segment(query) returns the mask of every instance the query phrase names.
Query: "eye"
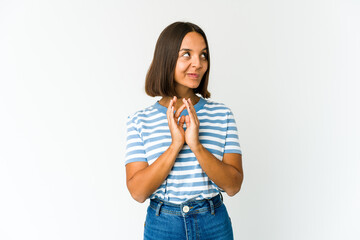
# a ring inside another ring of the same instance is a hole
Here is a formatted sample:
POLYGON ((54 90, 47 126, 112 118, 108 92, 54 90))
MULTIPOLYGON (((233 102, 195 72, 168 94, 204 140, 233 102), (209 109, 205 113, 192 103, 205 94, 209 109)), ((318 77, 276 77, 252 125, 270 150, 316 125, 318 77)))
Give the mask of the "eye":
POLYGON ((190 56, 190 53, 189 52, 186 52, 181 56, 188 57, 190 56))
POLYGON ((203 52, 201 55, 202 58, 207 59, 208 57, 207 53, 203 52))

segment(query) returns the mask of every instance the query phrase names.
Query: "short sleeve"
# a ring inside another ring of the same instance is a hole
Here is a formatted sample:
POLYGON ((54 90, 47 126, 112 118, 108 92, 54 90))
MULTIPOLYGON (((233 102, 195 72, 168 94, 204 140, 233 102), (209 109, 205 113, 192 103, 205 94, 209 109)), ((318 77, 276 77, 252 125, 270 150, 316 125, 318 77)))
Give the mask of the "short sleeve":
POLYGON ((140 161, 147 162, 146 154, 144 144, 136 125, 134 118, 129 116, 127 122, 127 129, 126 148, 125 165, 129 163, 134 162, 140 161))
POLYGON ((225 142, 224 153, 235 153, 242 154, 242 153, 239 141, 238 132, 235 119, 233 114, 230 108, 227 114, 227 124, 226 137, 225 142))

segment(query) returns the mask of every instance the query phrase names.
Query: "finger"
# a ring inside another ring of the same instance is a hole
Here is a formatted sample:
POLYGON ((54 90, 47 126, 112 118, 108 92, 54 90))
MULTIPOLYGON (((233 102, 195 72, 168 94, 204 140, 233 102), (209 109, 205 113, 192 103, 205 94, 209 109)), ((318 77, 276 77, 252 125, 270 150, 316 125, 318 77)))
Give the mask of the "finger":
POLYGON ((174 101, 172 100, 170 100, 169 106, 167 112, 167 116, 168 122, 169 124, 173 124, 175 122, 174 115, 174 105, 173 107, 174 101))
POLYGON ((177 102, 177 98, 175 95, 172 100, 172 107, 173 105, 172 113, 174 116, 174 112, 175 106, 177 102))
POLYGON ((190 104, 188 100, 184 100, 189 114, 190 120, 191 121, 195 121, 195 118, 194 120, 192 109, 190 108, 190 104))
POLYGON ((172 106, 170 112, 169 117, 170 121, 175 121, 174 116, 174 106, 172 106))
POLYGON ((185 118, 186 127, 188 128, 190 125, 190 119, 189 115, 186 115, 185 118))
POLYGON ((184 104, 176 111, 175 116, 175 118, 178 118, 181 114, 181 113, 186 107, 186 105, 184 104))
POLYGON ((189 103, 187 99, 183 98, 183 101, 186 106, 188 111, 189 111, 190 107, 189 103))
POLYGON ((181 117, 179 121, 179 125, 182 129, 185 121, 185 116, 184 115, 182 116, 181 117))
POLYGON ((192 110, 192 113, 196 115, 196 111, 193 104, 192 103, 191 99, 189 98, 188 100, 190 109, 192 110))
POLYGON ((167 111, 167 115, 169 118, 173 109, 173 100, 170 100, 167 111))
POLYGON ((191 110, 191 114, 190 117, 192 117, 192 120, 197 122, 197 123, 199 122, 197 116, 196 111, 192 103, 190 98, 188 99, 190 110, 191 110))
POLYGON ((169 119, 169 115, 171 110, 172 104, 172 100, 170 100, 167 110, 166 114, 169 119))

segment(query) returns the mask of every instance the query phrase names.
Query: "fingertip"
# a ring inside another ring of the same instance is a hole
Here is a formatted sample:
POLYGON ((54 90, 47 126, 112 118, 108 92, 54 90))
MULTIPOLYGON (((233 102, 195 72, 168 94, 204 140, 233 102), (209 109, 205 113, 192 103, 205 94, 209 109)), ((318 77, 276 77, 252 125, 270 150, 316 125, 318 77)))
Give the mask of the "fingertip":
POLYGON ((189 103, 193 104, 192 103, 192 102, 190 98, 189 99, 189 103))
POLYGON ((189 104, 188 100, 184 99, 184 103, 185 103, 187 107, 189 104))

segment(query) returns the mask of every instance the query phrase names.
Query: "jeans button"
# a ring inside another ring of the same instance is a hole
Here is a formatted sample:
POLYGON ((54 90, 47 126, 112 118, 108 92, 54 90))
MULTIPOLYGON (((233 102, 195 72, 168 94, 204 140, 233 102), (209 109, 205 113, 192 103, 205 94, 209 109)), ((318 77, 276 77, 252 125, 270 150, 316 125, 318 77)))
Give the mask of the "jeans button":
POLYGON ((185 213, 189 212, 190 209, 186 204, 183 208, 183 212, 185 213))

